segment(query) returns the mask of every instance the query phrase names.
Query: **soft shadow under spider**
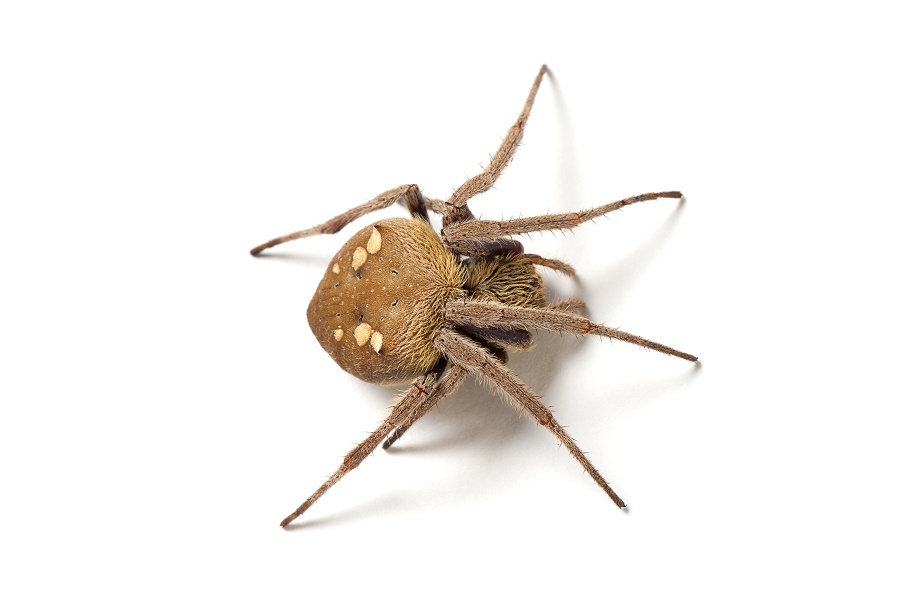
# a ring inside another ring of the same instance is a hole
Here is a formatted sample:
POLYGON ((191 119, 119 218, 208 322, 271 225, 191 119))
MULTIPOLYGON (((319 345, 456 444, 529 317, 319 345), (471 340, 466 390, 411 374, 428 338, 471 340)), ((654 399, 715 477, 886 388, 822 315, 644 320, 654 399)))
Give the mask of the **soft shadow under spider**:
MULTIPOLYGON (((460 390, 427 415, 415 429, 411 429, 402 439, 386 451, 379 447, 377 451, 398 456, 430 452, 446 448, 456 448, 462 444, 477 445, 469 457, 482 458, 486 464, 496 452, 508 447, 508 438, 525 432, 526 425, 535 425, 529 418, 519 415, 500 395, 494 395, 471 377, 460 390), (452 422, 453 430, 444 430, 436 439, 433 427, 420 425, 437 417, 452 422)), ((510 367, 519 369, 523 379, 538 392, 550 387, 561 370, 560 364, 571 359, 584 348, 584 343, 597 339, 571 337, 542 332, 536 336, 536 347, 531 352, 514 354, 510 359, 510 367), (543 364, 540 368, 528 366, 538 360, 543 364)), ((283 529, 296 530, 341 523, 363 516, 371 517, 399 507, 398 496, 409 502, 411 496, 386 489, 386 493, 364 505, 359 505, 320 518, 296 519, 283 529)), ((389 403, 396 398, 396 389, 384 389, 385 402, 389 403)), ((460 482, 460 487, 472 482, 470 471, 460 482)), ((547 438, 547 446, 552 448, 558 444, 551 438, 547 438)))
POLYGON ((589 315, 603 321, 605 315, 613 312, 617 306, 623 302, 628 293, 647 269, 652 260, 663 253, 666 244, 672 235, 683 212, 685 199, 681 198, 671 213, 667 215, 653 232, 647 235, 632 249, 617 259, 604 260, 604 265, 596 271, 584 274, 583 280, 596 281, 581 296, 587 298, 589 315))
POLYGON ((638 411, 641 406, 652 401, 665 400, 670 397, 685 384, 693 383, 700 375, 702 371, 702 361, 697 361, 687 370, 649 376, 643 373, 639 379, 626 379, 610 381, 606 402, 606 406, 611 412, 638 411))
POLYGON ((357 503, 353 506, 325 516, 297 519, 283 529, 290 532, 304 530, 317 527, 326 527, 340 525, 351 522, 355 519, 383 516, 391 512, 404 510, 408 507, 410 496, 399 491, 384 488, 385 492, 361 504, 357 503))
POLYGON ((317 270, 326 266, 332 257, 324 254, 315 254, 299 252, 267 252, 258 256, 257 259, 291 262, 306 265, 315 266, 317 270))
MULTIPOLYGON (((398 455, 429 452, 464 444, 477 444, 478 448, 472 453, 481 454, 487 458, 496 451, 503 450, 509 438, 524 432, 526 425, 536 425, 528 417, 523 417, 500 396, 494 394, 474 379, 469 379, 460 390, 439 405, 423 419, 422 423, 440 418, 445 425, 439 432, 431 425, 412 429, 385 452, 398 455)), ((543 393, 554 386, 554 382, 563 370, 562 364, 573 359, 578 352, 584 350, 584 343, 593 339, 581 339, 539 331, 535 336, 535 346, 531 351, 511 355, 509 365, 537 393, 543 393)), ((553 398, 551 389, 543 398, 553 404, 553 398)), ((547 438, 548 447, 555 444, 552 438, 547 438)))
MULTIPOLYGON (((462 388, 427 415, 425 421, 439 417, 453 427, 439 432, 432 426, 420 426, 411 430, 387 451, 378 450, 398 457, 456 447, 464 443, 478 445, 472 455, 480 454, 486 463, 491 460, 491 455, 507 447, 510 438, 523 433, 531 420, 521 416, 503 399, 470 377, 462 388)), ((604 401, 603 393, 554 395, 554 382, 563 371, 562 365, 571 361, 591 343, 601 342, 591 336, 581 337, 565 336, 540 330, 535 336, 536 345, 531 351, 511 354, 509 366, 550 405, 560 405, 569 401, 604 401)), ((624 288, 632 286, 640 273, 654 257, 662 251, 680 216, 684 200, 680 200, 673 211, 634 249, 618 260, 606 276, 595 276, 603 282, 604 292, 584 292, 583 277, 577 276, 572 280, 575 290, 574 295, 589 298, 591 304, 597 304, 600 297, 625 296, 624 288)), ((630 398, 622 402, 621 393, 606 398, 611 402, 597 410, 636 407, 641 403, 661 394, 665 388, 677 387, 680 381, 698 376, 700 361, 688 372, 672 377, 648 394, 645 384, 635 384, 633 391, 626 391, 630 398)), ((376 514, 371 504, 327 516, 323 519, 311 518, 302 522, 295 520, 285 529, 298 529, 336 523, 364 515, 369 516, 376 514)), ((389 404, 396 399, 397 389, 383 388, 384 400, 389 404)), ((635 349, 615 341, 612 346, 626 351, 635 349)), ((581 438, 598 431, 578 428, 581 438)), ((375 503, 388 505, 392 500, 383 495, 375 503)), ((615 300, 595 312, 608 311, 615 300)), ((309 263, 316 260, 298 259, 294 261, 309 263)), ((471 475, 467 474, 464 482, 471 482, 471 475)), ((292 254, 279 254, 290 260, 292 254)), ((547 281, 552 289, 556 281, 547 281)), ((590 304, 584 313, 590 316, 590 304)), ((548 439, 548 446, 554 443, 552 439, 548 439)))
MULTIPOLYGON (((573 276, 573 266, 559 260, 526 253, 522 243, 509 237, 543 231, 565 231, 636 203, 684 197, 680 191, 662 191, 640 194, 584 210, 494 221, 475 218, 468 206, 469 200, 492 188, 518 149, 539 87, 549 68, 542 64, 519 115, 482 172, 467 179, 447 200, 427 198, 415 183, 399 185, 342 212, 323 223, 270 239, 249 251, 254 256, 283 243, 324 234, 334 234, 358 218, 399 203, 406 205, 411 217, 383 219, 353 235, 337 253, 306 310, 315 337, 343 369, 364 381, 386 385, 412 380, 410 387, 399 396, 387 418, 362 442, 349 451, 339 467, 298 508, 281 522, 282 527, 293 522, 383 443, 387 448, 434 406, 457 391, 468 377, 484 378, 487 386, 551 433, 620 509, 625 505, 537 392, 548 386, 559 370, 561 352, 543 348, 544 354, 532 358, 535 366, 522 368, 524 380, 505 364, 507 352, 532 345, 533 329, 553 330, 575 335, 593 335, 618 340, 692 362, 698 357, 622 330, 599 324, 574 312, 585 305, 579 300, 546 301, 546 289, 536 269, 543 268, 573 276), (440 231, 429 223, 429 213, 442 217, 440 231)), ((490 399, 493 411, 501 401, 490 399)))
MULTIPOLYGON (((509 439, 524 432, 524 426, 534 422, 517 414, 504 399, 471 378, 458 391, 427 416, 425 421, 438 417, 452 421, 452 430, 444 430, 436 438, 434 427, 422 425, 404 435, 403 439, 384 452, 398 456, 424 453, 465 444, 477 444, 477 452, 487 462, 494 453, 508 446, 509 439)), ((590 343, 601 341, 590 336, 582 337, 565 336, 540 330, 535 336, 535 347, 530 351, 512 354, 509 365, 530 387, 542 394, 549 405, 558 405, 568 401, 604 401, 603 393, 554 395, 554 382, 562 372, 562 365, 569 362, 590 343)), ((602 297, 621 296, 626 292, 609 293, 613 289, 632 286, 640 273, 655 256, 662 251, 680 216, 684 199, 676 207, 653 232, 609 270, 614 274, 599 277, 603 282, 604 292, 594 292, 602 297), (610 278, 615 284, 605 284, 610 278)), ((621 393, 608 397, 610 403, 600 409, 636 408, 642 402, 660 395, 666 388, 677 387, 680 381, 696 377, 701 369, 699 360, 689 371, 673 377, 667 376, 670 382, 654 381, 655 390, 646 392, 646 383, 634 385, 634 391, 626 391, 631 397, 620 405, 621 393)), ((377 511, 369 504, 319 518, 296 520, 285 528, 295 530, 315 526, 342 523, 355 517, 376 515, 377 511)), ((396 507, 396 491, 375 500, 375 504, 396 507)), ((572 281, 578 296, 591 297, 591 292, 584 292, 583 277, 577 276, 572 281)), ((290 254, 276 254, 284 259, 311 264, 317 261, 290 254)), ((396 389, 385 388, 382 394, 389 405, 396 397, 396 389)), ((626 350, 635 350, 623 343, 613 342, 612 346, 626 350)), ((579 435, 586 437, 591 430, 579 429, 579 435)), ((609 311, 612 300, 600 311, 609 311)), ((470 482, 472 476, 468 474, 463 482, 470 482)), ((591 303, 597 304, 597 298, 592 298, 591 303)), ((627 506, 622 512, 629 513, 627 506)), ((591 311, 588 305, 586 316, 591 311)))

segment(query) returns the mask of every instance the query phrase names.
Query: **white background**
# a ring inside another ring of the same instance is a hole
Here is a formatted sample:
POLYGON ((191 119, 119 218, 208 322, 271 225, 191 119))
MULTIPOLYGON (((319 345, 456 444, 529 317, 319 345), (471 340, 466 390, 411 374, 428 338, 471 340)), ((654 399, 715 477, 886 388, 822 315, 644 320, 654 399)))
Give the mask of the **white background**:
POLYGON ((182 2, 6 2, 0 10, 0 198, 2 531, 3 596, 72 595, 609 595, 896 595, 898 552, 897 234, 898 198, 897 19, 884 3, 753 3, 742 9, 711 3, 425 3, 370 4, 182 2), (492 218, 574 210, 643 192, 679 189, 688 199, 637 205, 564 234, 525 238, 528 250, 569 261, 580 270, 576 284, 547 273, 553 292, 583 296, 594 319, 701 355, 701 368, 620 343, 539 334, 537 350, 512 358, 511 365, 549 404, 631 508, 620 513, 548 433, 473 382, 414 427, 390 455, 379 449, 286 532, 276 525, 338 466, 343 455, 379 424, 397 390, 367 385, 342 372, 317 345, 305 322, 305 308, 330 257, 357 228, 284 246, 265 259, 250 258, 248 248, 275 235, 314 225, 397 184, 416 182, 430 197, 444 197, 481 168, 512 122, 542 61, 555 73, 540 91, 520 152, 495 189, 470 203, 475 213, 492 218))

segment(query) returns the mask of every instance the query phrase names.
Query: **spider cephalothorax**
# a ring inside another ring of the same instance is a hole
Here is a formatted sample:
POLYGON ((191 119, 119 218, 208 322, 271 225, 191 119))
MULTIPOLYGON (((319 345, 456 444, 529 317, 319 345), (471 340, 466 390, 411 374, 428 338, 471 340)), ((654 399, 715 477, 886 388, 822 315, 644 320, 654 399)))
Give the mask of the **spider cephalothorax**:
POLYGON ((339 470, 280 525, 285 526, 302 513, 382 442, 387 449, 417 420, 443 398, 453 393, 470 373, 483 381, 556 435, 576 459, 619 507, 625 506, 541 400, 505 366, 507 351, 527 348, 532 344, 531 328, 615 338, 692 361, 697 357, 622 331, 597 324, 575 313, 584 305, 579 299, 548 303, 544 285, 536 266, 575 275, 570 265, 524 252, 523 246, 509 235, 546 230, 567 229, 632 203, 664 198, 682 198, 680 191, 643 194, 580 212, 498 221, 476 220, 465 203, 472 197, 489 189, 512 157, 521 137, 540 82, 547 71, 543 66, 534 82, 522 112, 484 172, 466 181, 447 201, 426 198, 416 185, 404 185, 391 190, 316 227, 279 237, 251 250, 253 255, 283 242, 314 235, 336 233, 354 219, 402 201, 413 217, 383 219, 354 234, 333 258, 309 305, 307 316, 313 332, 320 344, 343 369, 363 380, 380 384, 412 383, 377 430, 346 456, 339 470), (430 226, 428 210, 444 217, 440 235, 430 226))

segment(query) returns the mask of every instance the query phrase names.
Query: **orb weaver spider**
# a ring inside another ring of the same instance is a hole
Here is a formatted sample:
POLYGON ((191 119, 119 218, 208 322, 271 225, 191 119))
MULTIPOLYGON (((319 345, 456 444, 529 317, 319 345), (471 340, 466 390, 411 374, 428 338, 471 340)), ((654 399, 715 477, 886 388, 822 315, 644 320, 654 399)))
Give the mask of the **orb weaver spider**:
POLYGON ((358 232, 335 254, 306 311, 309 324, 319 343, 344 370, 364 381, 388 385, 412 382, 379 428, 346 455, 337 471, 280 524, 283 528, 304 512, 347 473, 359 465, 382 442, 386 450, 439 401, 455 392, 471 374, 553 433, 619 508, 626 506, 537 395, 506 367, 507 353, 532 346, 531 328, 617 339, 696 363, 697 357, 644 338, 592 322, 576 313, 585 306, 581 300, 548 301, 546 289, 536 266, 575 276, 574 268, 563 262, 524 252, 524 246, 511 235, 550 230, 564 230, 635 203, 665 198, 682 199, 680 191, 648 193, 578 212, 492 221, 475 219, 466 202, 491 188, 512 158, 520 142, 540 83, 548 70, 544 64, 535 78, 522 111, 484 171, 463 183, 446 201, 425 197, 416 184, 398 186, 315 227, 278 237, 252 249, 252 256, 281 243, 321 234, 335 234, 357 218, 402 202, 412 217, 380 220, 358 232), (428 211, 443 217, 440 234, 429 223, 428 211))

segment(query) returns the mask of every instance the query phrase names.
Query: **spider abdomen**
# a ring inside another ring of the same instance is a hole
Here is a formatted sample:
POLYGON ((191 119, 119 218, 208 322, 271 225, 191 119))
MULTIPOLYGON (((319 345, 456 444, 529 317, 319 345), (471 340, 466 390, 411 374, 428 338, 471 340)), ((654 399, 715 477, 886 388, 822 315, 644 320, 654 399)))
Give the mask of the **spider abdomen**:
POLYGON ((439 361, 440 353, 432 343, 432 335, 442 320, 443 305, 449 300, 465 297, 465 272, 457 257, 446 249, 428 223, 420 219, 391 218, 379 221, 354 234, 332 260, 310 303, 307 313, 309 324, 319 343, 344 370, 365 381, 381 384, 396 384, 408 381, 429 371, 439 361))

